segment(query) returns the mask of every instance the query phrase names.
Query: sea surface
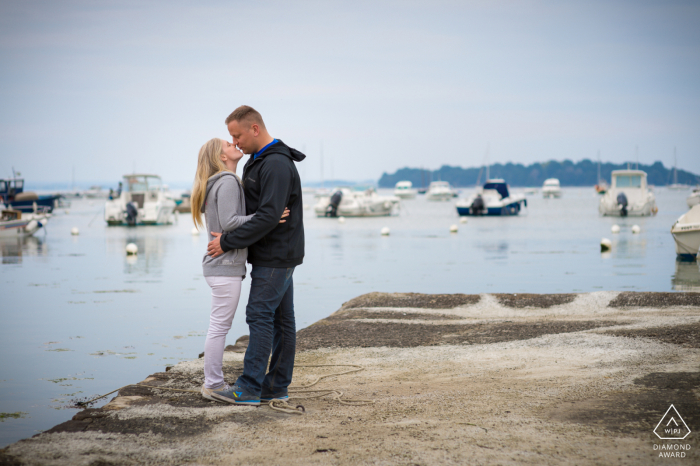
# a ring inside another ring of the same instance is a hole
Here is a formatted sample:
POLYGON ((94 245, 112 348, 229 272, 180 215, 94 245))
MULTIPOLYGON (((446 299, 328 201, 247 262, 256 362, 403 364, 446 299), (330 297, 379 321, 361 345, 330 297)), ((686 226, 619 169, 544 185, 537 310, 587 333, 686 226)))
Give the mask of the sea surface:
MULTIPOLYGON (((2 299, 0 320, 0 447, 38 433, 71 418, 78 410, 71 407, 75 400, 89 398, 140 380, 182 360, 195 358, 203 350, 211 293, 201 274, 201 260, 207 245, 206 235, 192 236, 193 221, 188 214, 180 214, 174 225, 130 228, 106 226, 102 216, 104 200, 74 200, 69 209, 58 209, 45 231, 24 240, 0 240, 0 287, 2 299), (133 241, 140 251, 136 257, 126 257, 125 246, 133 241), (78 227, 80 235, 71 236, 72 227, 78 227)), ((466 225, 459 222, 453 202, 427 202, 423 196, 403 202, 399 214, 391 217, 334 219, 314 217, 311 197, 305 210, 306 258, 294 273, 297 326, 301 329, 337 310, 347 300, 370 291, 438 293, 554 293, 608 290, 665 291, 700 291, 700 271, 696 262, 677 262, 670 227, 687 209, 685 200, 690 191, 656 190, 659 214, 650 218, 602 218, 597 213, 598 197, 591 188, 565 188, 561 199, 542 199, 540 194, 528 196, 528 208, 517 217, 468 218, 466 225), (612 252, 601 254, 599 244, 603 236, 613 240, 612 252), (622 227, 619 234, 610 233, 613 223, 622 227), (380 236, 381 228, 390 227, 390 236, 380 236), (630 232, 633 224, 641 226, 641 234, 630 232), (458 233, 449 233, 451 224, 459 227, 458 233)), ((247 333, 245 308, 250 280, 246 279, 228 343, 247 333)))

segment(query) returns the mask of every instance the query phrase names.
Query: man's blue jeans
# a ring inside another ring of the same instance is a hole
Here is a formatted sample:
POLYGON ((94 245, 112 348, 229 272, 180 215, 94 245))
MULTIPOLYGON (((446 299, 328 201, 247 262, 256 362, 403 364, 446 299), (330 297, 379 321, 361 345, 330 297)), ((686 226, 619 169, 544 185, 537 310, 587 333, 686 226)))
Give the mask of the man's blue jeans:
POLYGON ((252 394, 260 395, 262 393, 269 395, 286 394, 292 379, 295 355, 296 335, 293 299, 293 276, 294 268, 278 268, 254 266, 250 275, 252 280, 249 299, 246 309, 246 322, 249 327, 250 337, 244 360, 244 371, 236 383, 246 389, 252 394), (266 366, 272 350, 269 371, 266 366))

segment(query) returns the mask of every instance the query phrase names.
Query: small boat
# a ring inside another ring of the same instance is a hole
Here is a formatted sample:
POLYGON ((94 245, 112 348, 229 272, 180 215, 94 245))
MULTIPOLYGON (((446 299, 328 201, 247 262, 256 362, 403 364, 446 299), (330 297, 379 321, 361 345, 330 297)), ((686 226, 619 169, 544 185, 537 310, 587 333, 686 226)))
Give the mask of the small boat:
POLYGON ((614 170, 611 176, 612 180, 612 184, 609 190, 603 196, 600 200, 599 207, 600 214, 604 216, 647 216, 654 215, 658 212, 653 191, 647 186, 647 173, 641 170, 614 170))
POLYGON ((688 207, 691 208, 696 205, 700 204, 700 187, 696 187, 691 194, 686 200, 688 207))
POLYGON ((51 215, 46 208, 38 208, 34 213, 26 213, 18 210, 6 209, 1 209, 0 226, 0 237, 4 238, 11 237, 23 237, 31 235, 46 225, 51 215))
POLYGON ((695 260, 700 248, 700 205, 695 205, 685 214, 680 217, 674 224, 671 229, 672 234, 676 244, 676 252, 680 259, 684 259, 695 260))
POLYGON ((319 197, 317 203, 314 207, 314 211, 318 217, 355 217, 378 216, 388 216, 392 214, 395 208, 399 205, 400 199, 394 196, 379 196, 373 187, 361 188, 356 187, 352 189, 348 187, 340 187, 335 190, 332 195, 319 197))
POLYGON ((467 198, 460 200, 456 203, 457 211, 460 216, 476 216, 481 215, 496 216, 517 215, 523 206, 527 207, 527 201, 524 194, 511 194, 507 185, 503 179, 491 179, 486 182, 483 187, 477 190, 474 194, 467 198))
POLYGON ((594 188, 598 194, 605 194, 609 188, 607 182, 602 178, 601 173, 600 151, 599 150, 598 155, 597 172, 598 184, 596 184, 594 188))
POLYGON ((398 197, 402 199, 414 199, 417 194, 417 190, 413 188, 412 181, 400 181, 396 183, 394 191, 394 196, 398 197))
POLYGON ((556 178, 545 179, 542 189, 543 198, 560 198, 561 194, 560 181, 556 178))
POLYGON ((182 213, 191 213, 191 193, 188 191, 181 193, 181 197, 174 200, 176 204, 175 211, 182 213))
POLYGON ((686 190, 690 188, 690 185, 678 183, 677 170, 677 160, 675 146, 674 148, 674 160, 673 179, 673 183, 667 186, 667 189, 672 190, 686 190))
POLYGON ((448 201, 455 197, 456 193, 452 188, 448 182, 442 181, 435 181, 431 182, 425 195, 427 200, 432 201, 448 201))
POLYGON ((62 197, 59 195, 38 195, 34 192, 28 191, 24 192, 24 179, 14 176, 10 179, 0 179, 0 203, 4 203, 8 209, 20 211, 26 213, 33 213, 38 208, 44 208, 49 214, 58 204, 58 200, 62 197))
POLYGON ((94 185, 84 192, 84 197, 91 199, 104 199, 108 197, 108 192, 104 191, 101 186, 94 185))
POLYGON ((156 175, 140 174, 124 175, 125 191, 120 189, 106 202, 104 218, 108 225, 112 226, 121 225, 156 225, 171 224, 173 220, 173 212, 176 206, 175 201, 168 196, 164 188, 160 177, 156 175))

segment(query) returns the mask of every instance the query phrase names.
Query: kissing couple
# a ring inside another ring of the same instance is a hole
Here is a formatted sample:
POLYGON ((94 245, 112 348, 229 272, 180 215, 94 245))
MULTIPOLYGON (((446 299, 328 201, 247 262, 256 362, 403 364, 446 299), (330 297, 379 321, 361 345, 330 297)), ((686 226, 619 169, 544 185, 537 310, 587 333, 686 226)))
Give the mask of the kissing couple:
POLYGON ((286 400, 293 374, 296 340, 294 308, 293 273, 304 257, 304 236, 301 182, 295 163, 303 160, 305 155, 270 136, 260 113, 250 106, 240 106, 226 118, 225 123, 232 140, 212 139, 203 145, 199 153, 196 174, 191 196, 193 219, 197 227, 206 225, 210 241, 202 263, 203 274, 212 292, 210 321, 205 343, 203 396, 210 400, 242 405, 255 405, 275 399, 286 400), (231 326, 240 297, 242 280, 246 277, 246 260, 252 265, 250 293, 246 310, 246 322, 249 327, 249 343, 245 354, 243 373, 231 387, 224 380, 222 368, 226 336, 231 326), (249 154, 240 179, 236 174, 237 165, 245 154, 249 154))

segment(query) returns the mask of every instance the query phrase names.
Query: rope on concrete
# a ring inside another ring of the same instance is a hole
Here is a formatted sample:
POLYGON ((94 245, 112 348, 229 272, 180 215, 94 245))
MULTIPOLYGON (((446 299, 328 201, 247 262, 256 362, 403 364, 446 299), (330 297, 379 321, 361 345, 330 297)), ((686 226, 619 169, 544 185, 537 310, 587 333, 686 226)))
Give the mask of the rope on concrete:
MULTIPOLYGON (((343 392, 335 389, 324 389, 306 390, 326 378, 339 376, 364 370, 364 367, 358 365, 338 364, 321 364, 317 365, 295 365, 295 367, 351 367, 354 368, 346 371, 329 374, 317 377, 314 381, 306 385, 295 387, 290 387, 288 391, 290 399, 313 399, 331 395, 332 399, 343 405, 354 406, 358 406, 375 403, 375 400, 357 399, 343 399, 343 392), (302 393, 317 393, 316 395, 312 395, 300 397, 294 395, 302 393)), ((201 393, 201 390, 181 389, 141 384, 129 384, 105 394, 84 402, 77 402, 76 406, 86 406, 113 393, 117 392, 125 388, 132 386, 144 387, 153 390, 164 390, 193 393, 201 393)), ((300 405, 294 407, 288 404, 286 400, 272 400, 267 404, 271 409, 290 414, 304 414, 298 408, 305 409, 300 405)))
MULTIPOLYGON (((352 367, 352 369, 345 371, 317 377, 315 381, 303 386, 289 388, 289 399, 312 399, 319 398, 331 395, 332 399, 343 405, 354 406, 358 406, 375 403, 375 400, 359 399, 343 399, 343 392, 336 389, 324 389, 306 390, 315 385, 323 379, 361 371, 365 368, 359 365, 339 364, 320 364, 318 365, 295 365, 295 367, 352 367), (294 396, 302 393, 318 393, 315 395, 304 396, 302 397, 294 396)), ((291 405, 285 400, 272 400, 267 404, 271 409, 290 414, 304 414, 298 408, 303 406, 299 405, 295 407, 291 405)))

